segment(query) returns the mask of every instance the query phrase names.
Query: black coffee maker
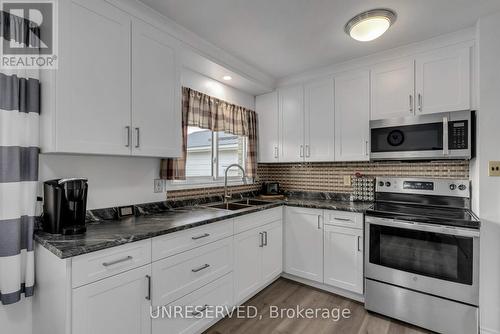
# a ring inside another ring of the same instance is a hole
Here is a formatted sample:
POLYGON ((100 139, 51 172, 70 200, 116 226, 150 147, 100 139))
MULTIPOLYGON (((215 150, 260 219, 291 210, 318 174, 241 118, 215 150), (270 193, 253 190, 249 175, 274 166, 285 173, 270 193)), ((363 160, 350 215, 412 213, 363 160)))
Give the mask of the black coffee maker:
POLYGON ((44 182, 43 229, 44 231, 54 234, 61 234, 68 235, 85 233, 86 229, 85 225, 87 193, 88 187, 86 178, 68 178, 64 179, 55 179, 44 182))

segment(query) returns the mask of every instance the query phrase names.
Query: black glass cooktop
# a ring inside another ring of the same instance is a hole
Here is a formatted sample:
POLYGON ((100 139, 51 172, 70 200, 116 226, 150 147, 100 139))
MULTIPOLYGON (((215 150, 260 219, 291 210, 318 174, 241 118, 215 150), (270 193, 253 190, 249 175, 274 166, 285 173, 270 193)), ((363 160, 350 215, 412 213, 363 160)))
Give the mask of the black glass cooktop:
POLYGON ((406 220, 454 226, 460 227, 479 228, 480 224, 478 219, 470 210, 466 209, 443 207, 435 207, 423 205, 419 205, 398 203, 376 202, 371 209, 367 210, 368 215, 401 220, 406 220))

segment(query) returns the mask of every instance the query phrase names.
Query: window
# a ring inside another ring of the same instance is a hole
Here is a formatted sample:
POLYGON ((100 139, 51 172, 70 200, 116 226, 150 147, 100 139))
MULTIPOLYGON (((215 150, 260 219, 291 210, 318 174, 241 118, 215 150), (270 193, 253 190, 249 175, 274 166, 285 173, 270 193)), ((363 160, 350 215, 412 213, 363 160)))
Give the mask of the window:
MULTIPOLYGON (((235 135, 223 132, 213 132, 213 131, 196 127, 188 127, 187 153, 186 162, 186 177, 188 180, 213 181, 223 178, 226 168, 230 165, 235 163, 239 164, 245 168, 246 153, 247 147, 247 137, 235 135)), ((235 178, 241 178, 242 174, 241 170, 234 168, 229 171, 228 176, 235 178)))

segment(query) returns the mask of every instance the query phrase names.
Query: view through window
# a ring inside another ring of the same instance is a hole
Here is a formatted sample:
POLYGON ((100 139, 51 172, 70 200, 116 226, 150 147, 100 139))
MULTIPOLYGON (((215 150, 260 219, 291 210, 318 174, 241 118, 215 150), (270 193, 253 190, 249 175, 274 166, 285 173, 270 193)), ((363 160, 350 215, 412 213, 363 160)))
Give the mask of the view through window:
MULTIPOLYGON (((235 163, 239 164, 245 168, 247 141, 246 137, 231 134, 223 132, 213 132, 213 131, 196 127, 188 127, 187 155, 186 164, 186 178, 205 178, 210 177, 214 179, 223 178, 226 168, 230 165, 235 163)), ((242 177, 242 172, 237 167, 229 171, 228 176, 235 177, 242 177)))

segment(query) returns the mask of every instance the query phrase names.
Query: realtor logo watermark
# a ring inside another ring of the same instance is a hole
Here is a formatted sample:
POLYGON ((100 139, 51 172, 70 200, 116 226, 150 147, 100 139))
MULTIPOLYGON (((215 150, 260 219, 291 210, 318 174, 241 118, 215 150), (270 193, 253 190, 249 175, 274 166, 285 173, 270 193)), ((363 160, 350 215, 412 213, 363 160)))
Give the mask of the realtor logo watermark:
MULTIPOLYGON (((3 28, 3 35, 0 52, 0 68, 9 69, 57 69, 58 60, 57 54, 58 48, 58 37, 57 30, 58 26, 57 17, 57 0, 41 0, 35 1, 7 0, 0 0, 0 8, 3 12, 2 20, 9 20, 10 24, 10 29, 3 28)), ((7 21, 3 21, 1 25, 5 25, 7 21)))

